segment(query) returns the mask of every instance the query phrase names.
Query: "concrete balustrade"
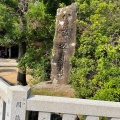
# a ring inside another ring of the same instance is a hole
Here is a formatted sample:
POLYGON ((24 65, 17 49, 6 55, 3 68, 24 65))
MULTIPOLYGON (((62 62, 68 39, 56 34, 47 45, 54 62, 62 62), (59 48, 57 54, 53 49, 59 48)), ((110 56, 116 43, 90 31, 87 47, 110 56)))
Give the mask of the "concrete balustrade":
POLYGON ((86 116, 83 118, 86 120, 99 120, 99 116, 104 116, 108 118, 108 120, 120 120, 120 102, 101 101, 97 100, 92 100, 73 98, 58 97, 46 96, 36 95, 32 95, 29 93, 30 89, 29 87, 19 86, 11 86, 5 82, 1 79, 0 80, 0 120, 28 120, 28 116, 27 116, 29 111, 37 111, 39 112, 38 116, 38 120, 50 120, 51 118, 51 113, 61 113, 62 117, 62 120, 74 120, 76 119, 76 115, 82 115, 86 116))
POLYGON ((38 116, 38 120, 50 120, 51 116, 51 113, 39 112, 38 116))
POLYGON ((62 120, 75 120, 76 116, 76 115, 64 114, 63 115, 62 120))
POLYGON ((58 97, 48 96, 44 96, 34 95, 33 97, 31 94, 27 100, 27 110, 39 111, 54 112, 56 111, 58 113, 75 114, 89 115, 94 116, 98 116, 115 117, 120 117, 120 103, 118 102, 101 101, 97 100, 90 100, 84 99, 72 98, 58 97))
POLYGON ((99 120, 99 117, 91 116, 85 116, 85 120, 99 120))
POLYGON ((0 78, 0 96, 5 102, 7 97, 7 95, 6 97, 7 93, 7 90, 10 85, 0 78))

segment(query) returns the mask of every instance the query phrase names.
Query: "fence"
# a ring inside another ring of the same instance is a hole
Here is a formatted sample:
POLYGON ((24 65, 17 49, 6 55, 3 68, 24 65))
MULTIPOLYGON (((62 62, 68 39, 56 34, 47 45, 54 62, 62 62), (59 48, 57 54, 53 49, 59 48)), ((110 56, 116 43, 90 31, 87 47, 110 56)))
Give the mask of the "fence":
POLYGON ((101 101, 97 100, 90 100, 73 98, 57 97, 47 96, 35 95, 31 95, 30 92, 30 88, 26 86, 11 86, 5 82, 1 79, 0 80, 0 120, 28 120, 28 115, 29 111, 37 111, 39 112, 38 116, 38 120, 50 120, 51 118, 51 113, 61 113, 62 115, 62 120, 75 120, 77 114, 78 115, 85 115, 84 119, 87 120, 99 120, 99 116, 103 116, 107 117, 108 120, 120 120, 120 103, 118 102, 101 101))

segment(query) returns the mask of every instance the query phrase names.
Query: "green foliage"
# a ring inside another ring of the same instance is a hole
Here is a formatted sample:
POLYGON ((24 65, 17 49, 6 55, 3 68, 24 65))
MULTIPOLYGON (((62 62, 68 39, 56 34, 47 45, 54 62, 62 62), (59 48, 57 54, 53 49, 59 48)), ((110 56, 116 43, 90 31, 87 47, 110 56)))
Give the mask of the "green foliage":
POLYGON ((32 84, 36 84, 42 81, 49 80, 50 70, 50 52, 47 52, 50 50, 47 50, 51 48, 47 47, 46 43, 40 43, 42 44, 37 50, 34 45, 33 43, 33 45, 28 47, 26 52, 23 58, 21 59, 20 59, 19 63, 19 67, 23 69, 24 71, 27 67, 28 71, 28 74, 32 75, 34 79, 29 83, 32 84))
POLYGON ((41 2, 37 2, 35 3, 30 3, 29 6, 28 10, 27 15, 29 15, 29 17, 35 20, 41 20, 41 18, 44 18, 45 14, 45 7, 43 3, 41 2))
POLYGON ((34 43, 36 41, 41 41, 39 42, 49 40, 50 43, 52 43, 53 36, 54 32, 54 25, 55 21, 51 15, 47 13, 47 12, 46 8, 47 9, 45 4, 42 3, 44 2, 36 2, 34 3, 29 3, 28 8, 28 12, 24 15, 27 22, 26 30, 27 32, 27 39, 26 41, 30 43, 34 43))
POLYGON ((72 69, 70 77, 70 82, 74 87, 77 91, 77 97, 83 98, 87 98, 98 99, 116 101, 120 101, 120 85, 119 87, 120 79, 120 60, 119 62, 120 56, 120 38, 119 19, 120 5, 118 1, 115 1, 93 0, 88 1, 78 0, 79 9, 78 14, 78 21, 77 19, 79 37, 77 37, 77 39, 79 46, 78 45, 76 46, 77 50, 74 57, 71 58, 72 69))
POLYGON ((0 15, 3 14, 3 16, 0 16, 0 32, 5 25, 4 21, 6 12, 6 6, 3 6, 1 3, 0 6, 0 15))
POLYGON ((120 99, 120 77, 114 77, 114 79, 110 80, 108 81, 110 82, 106 82, 103 87, 103 89, 97 91, 94 97, 92 98, 95 99, 107 100, 114 101, 118 101, 119 103, 120 99))
POLYGON ((22 32, 21 32, 19 20, 19 17, 18 17, 14 7, 17 7, 14 5, 18 4, 14 1, 13 0, 9 1, 9 3, 6 1, 2 2, 0 5, 0 22, 1 20, 0 25, 0 44, 4 45, 8 46, 6 45, 11 45, 16 44, 21 37, 22 32))
POLYGON ((73 68, 71 72, 70 81, 72 84, 76 89, 78 91, 77 96, 77 97, 86 98, 87 98, 93 95, 94 93, 94 88, 92 87, 92 83, 90 79, 92 79, 95 73, 94 72, 95 68, 94 64, 94 60, 85 58, 77 59, 74 57, 71 59, 71 63, 73 66, 73 68))

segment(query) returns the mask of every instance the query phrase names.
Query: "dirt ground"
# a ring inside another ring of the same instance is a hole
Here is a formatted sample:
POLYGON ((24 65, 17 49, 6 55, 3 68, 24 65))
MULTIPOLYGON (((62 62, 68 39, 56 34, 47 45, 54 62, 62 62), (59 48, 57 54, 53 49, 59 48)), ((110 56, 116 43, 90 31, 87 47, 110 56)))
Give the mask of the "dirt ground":
MULTIPOLYGON (((14 85, 18 84, 17 83, 17 67, 0 67, 0 77, 7 81, 8 82, 14 85)), ((27 75, 27 80, 28 82, 31 78, 31 76, 29 75, 27 75)))

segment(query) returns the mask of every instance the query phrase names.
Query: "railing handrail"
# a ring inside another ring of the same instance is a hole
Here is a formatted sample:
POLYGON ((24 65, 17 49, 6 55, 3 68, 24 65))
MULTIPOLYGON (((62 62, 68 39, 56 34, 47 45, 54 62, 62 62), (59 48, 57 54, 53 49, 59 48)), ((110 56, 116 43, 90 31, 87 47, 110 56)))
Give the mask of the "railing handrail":
MULTIPOLYGON (((1 79, 0 80, 0 101, 2 97, 2 100, 5 101, 6 105, 4 105, 4 101, 3 103, 0 102, 1 106, 6 106, 6 120, 11 120, 17 117, 21 116, 20 120, 21 119, 24 120, 26 111, 39 111, 39 113, 40 115, 40 112, 45 113, 60 113, 68 115, 75 115, 77 114, 89 116, 104 116, 110 118, 120 119, 120 102, 103 101, 97 100, 92 100, 75 98, 59 97, 51 96, 35 95, 31 95, 29 92, 29 87, 27 86, 11 86, 7 83, 1 79), (15 115, 13 114, 14 112, 15 114, 15 115)), ((4 107, 3 110, 4 111, 5 111, 4 107)), ((89 119, 92 120, 93 118, 89 119)), ((3 118, 5 116, 4 114, 3 118)), ((49 118, 49 114, 48 115, 49 118)), ((0 119, 1 120, 1 117, 0 119)))
POLYGON ((76 114, 87 115, 98 116, 115 117, 120 117, 120 102, 114 102, 106 101, 94 100, 82 99, 74 98, 58 97, 51 96, 35 95, 30 95, 28 99, 27 100, 27 110, 36 111, 53 112, 61 113, 70 114, 76 114))

